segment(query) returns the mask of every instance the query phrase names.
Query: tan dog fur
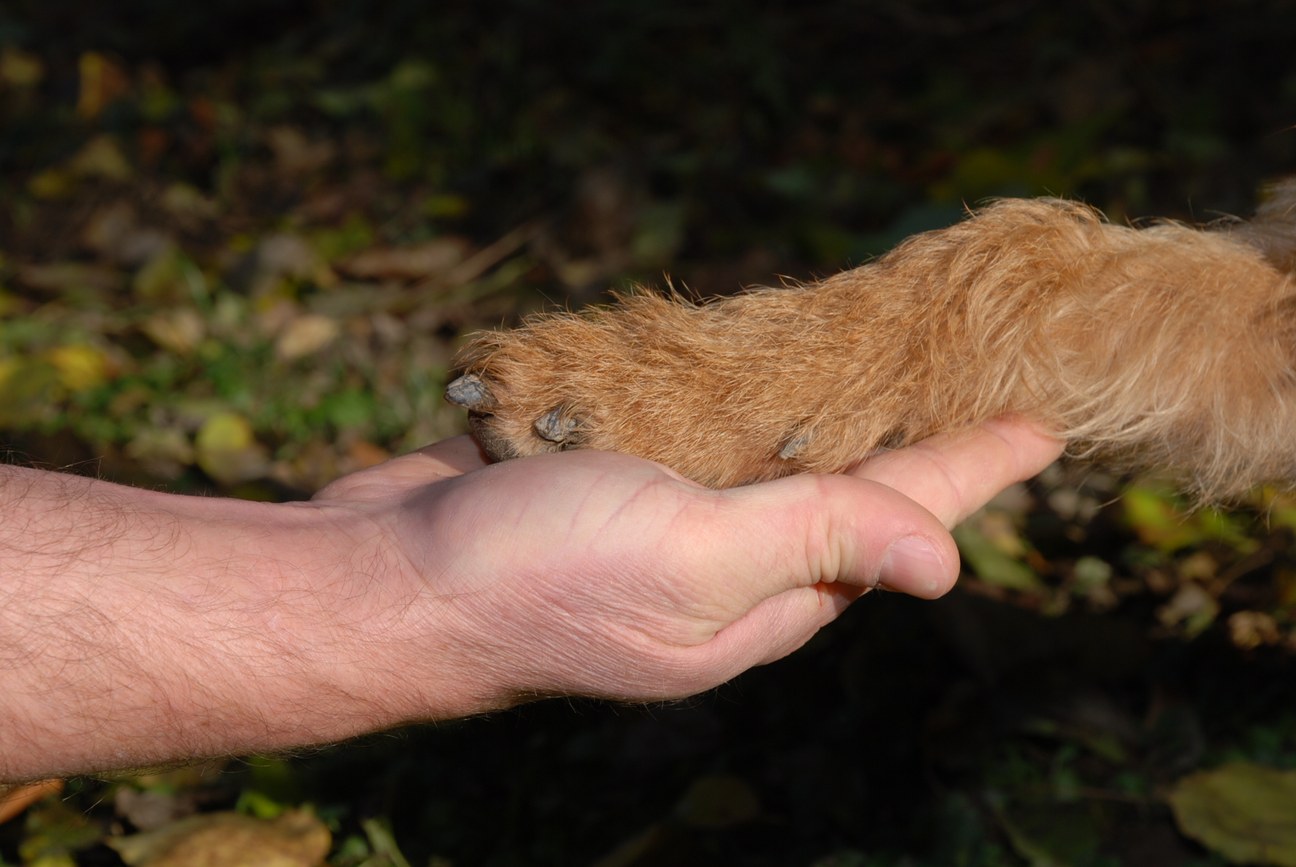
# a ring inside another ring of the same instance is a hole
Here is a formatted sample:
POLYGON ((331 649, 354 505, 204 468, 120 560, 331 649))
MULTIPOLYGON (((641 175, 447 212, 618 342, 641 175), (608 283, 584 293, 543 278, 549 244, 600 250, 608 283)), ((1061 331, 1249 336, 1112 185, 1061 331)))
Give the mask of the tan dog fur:
POLYGON ((1057 200, 1009 200, 990 205, 959 225, 913 237, 875 262, 805 287, 757 290, 699 305, 678 298, 638 293, 609 308, 536 317, 517 330, 479 335, 465 347, 447 397, 470 409, 471 427, 486 451, 497 459, 577 447, 617 450, 660 461, 704 485, 727 486, 804 471, 835 472, 872 453, 1008 413, 1033 415, 1070 442, 1070 452, 1128 469, 1167 471, 1204 498, 1228 497, 1262 482, 1296 480, 1296 180, 1274 188, 1254 221, 1201 230, 1168 223, 1139 230, 1110 224, 1090 207, 1057 200))

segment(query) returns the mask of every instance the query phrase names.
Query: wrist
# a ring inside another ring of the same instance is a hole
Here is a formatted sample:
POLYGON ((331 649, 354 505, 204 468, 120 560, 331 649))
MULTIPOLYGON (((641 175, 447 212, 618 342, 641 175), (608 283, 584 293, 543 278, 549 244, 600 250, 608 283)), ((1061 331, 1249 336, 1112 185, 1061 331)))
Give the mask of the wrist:
POLYGON ((480 709, 446 670, 455 654, 432 649, 444 637, 443 606, 436 604, 381 524, 361 510, 307 503, 267 504, 227 499, 166 498, 166 507, 184 529, 189 545, 184 574, 171 577, 169 634, 200 651, 188 657, 196 668, 179 676, 200 678, 210 689, 193 709, 195 723, 205 724, 224 714, 230 742, 199 745, 197 752, 257 752, 330 742, 415 720, 456 716, 480 709))
POLYGON ((276 505, 233 500, 185 498, 186 523, 193 528, 193 573, 215 578, 189 583, 199 603, 186 607, 201 614, 208 606, 225 611, 226 624, 204 614, 196 628, 210 629, 210 646, 236 648, 217 660, 231 707, 241 707, 243 719, 264 722, 265 742, 255 748, 269 750, 332 741, 407 723, 460 717, 504 706, 512 697, 497 689, 477 659, 451 592, 439 592, 429 581, 445 564, 409 561, 403 541, 411 532, 428 535, 432 527, 400 527, 407 516, 399 506, 364 507, 353 504, 305 502, 276 505))

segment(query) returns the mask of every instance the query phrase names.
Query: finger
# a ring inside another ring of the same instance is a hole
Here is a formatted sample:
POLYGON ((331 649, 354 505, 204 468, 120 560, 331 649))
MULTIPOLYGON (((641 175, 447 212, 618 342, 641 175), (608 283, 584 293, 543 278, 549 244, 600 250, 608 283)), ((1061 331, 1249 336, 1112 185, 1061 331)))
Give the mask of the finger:
POLYGON ((1060 456, 1064 444, 1029 420, 1013 417, 995 420, 965 431, 938 435, 902 449, 870 458, 849 472, 856 477, 881 483, 896 490, 927 508, 948 527, 953 527, 1010 485, 1036 475, 1060 456))
POLYGON ((822 628, 839 616, 863 591, 843 585, 836 584, 797 588, 763 601, 745 616, 720 630, 703 643, 679 649, 678 658, 670 665, 671 677, 659 681, 665 688, 662 698, 675 698, 696 694, 721 684, 754 667, 782 659, 800 648, 822 628))
POLYGON ((744 618, 732 625, 717 636, 716 650, 723 653, 733 653, 744 658, 746 667, 770 663, 789 655, 805 644, 821 629, 836 619, 856 600, 867 591, 841 584, 821 585, 795 589, 763 601, 744 618))
POLYGON ((485 466, 487 461, 469 436, 457 436, 342 477, 336 480, 315 494, 314 501, 359 500, 389 498, 394 491, 415 488, 460 475, 485 466))
POLYGON ((744 613, 763 600, 798 587, 838 583, 869 589, 882 581, 890 588, 928 598, 945 592, 958 575, 958 549, 940 522, 928 510, 891 488, 873 482, 845 476, 816 476, 804 475, 722 492, 724 506, 721 516, 708 515, 689 522, 690 550, 701 553, 699 568, 724 564, 730 586, 745 588, 746 595, 734 594, 744 613))
POLYGON ((421 448, 412 453, 432 460, 433 464, 422 467, 424 472, 431 471, 443 476, 460 475, 487 466, 490 462, 474 439, 467 435, 459 435, 421 448))

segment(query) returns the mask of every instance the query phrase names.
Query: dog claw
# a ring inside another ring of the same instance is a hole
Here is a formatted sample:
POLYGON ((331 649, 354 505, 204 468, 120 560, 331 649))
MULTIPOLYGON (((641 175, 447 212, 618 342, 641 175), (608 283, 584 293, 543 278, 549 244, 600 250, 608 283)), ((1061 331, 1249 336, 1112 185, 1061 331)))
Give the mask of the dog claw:
POLYGON ((810 434, 800 434, 787 441, 783 446, 778 453, 778 457, 782 460, 792 460, 801 454, 804 450, 810 439, 810 434))
POLYGON ((534 432, 544 440, 558 444, 566 444, 580 428, 580 423, 578 419, 568 415, 563 407, 556 407, 537 420, 533 425, 534 432))
POLYGON ((476 374, 468 373, 456 378, 447 385, 445 391, 445 399, 451 403, 472 410, 488 410, 493 403, 492 395, 482 378, 476 374))

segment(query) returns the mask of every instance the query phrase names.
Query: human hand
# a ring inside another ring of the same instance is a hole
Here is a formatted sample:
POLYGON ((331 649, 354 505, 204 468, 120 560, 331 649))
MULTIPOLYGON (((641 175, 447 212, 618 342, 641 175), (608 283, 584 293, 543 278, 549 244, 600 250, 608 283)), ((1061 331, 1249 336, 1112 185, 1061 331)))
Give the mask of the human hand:
POLYGON ((1058 456, 1062 445, 1023 420, 1001 420, 964 433, 945 435, 867 460, 844 476, 798 476, 721 492, 702 488, 655 464, 619 454, 575 451, 486 466, 472 440, 455 438, 334 482, 313 500, 343 523, 369 521, 392 555, 381 581, 356 573, 357 588, 376 619, 370 629, 401 676, 402 720, 464 715, 552 694, 580 694, 630 700, 665 699, 696 693, 795 650, 861 594, 876 586, 929 598, 946 593, 958 576, 958 552, 946 531, 1007 485, 1035 474, 1058 456))
POLYGON ((930 598, 946 591, 957 575, 957 553, 945 529, 1005 486, 1040 470, 1061 447, 1026 423, 1002 421, 876 457, 844 476, 796 477, 724 491, 701 488, 648 461, 611 453, 568 452, 486 466, 470 439, 459 437, 341 479, 308 503, 275 504, 167 494, 56 473, 0 465, 0 597, 0 695, 0 783, 222 755, 272 751, 334 741, 407 722, 469 715, 549 694, 582 694, 635 701, 693 694, 794 650, 860 594, 877 585, 930 598))

